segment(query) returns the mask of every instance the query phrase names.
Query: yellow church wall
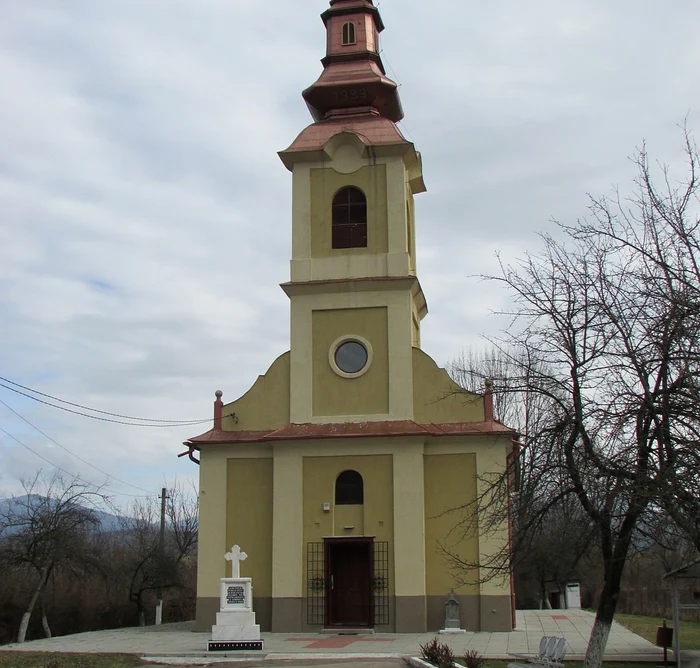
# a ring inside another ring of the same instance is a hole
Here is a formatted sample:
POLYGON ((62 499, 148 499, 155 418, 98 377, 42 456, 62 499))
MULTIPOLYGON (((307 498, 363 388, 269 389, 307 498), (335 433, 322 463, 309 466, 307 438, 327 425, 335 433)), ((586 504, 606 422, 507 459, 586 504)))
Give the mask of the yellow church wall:
MULTIPOLYGON (((332 422, 339 416, 317 414, 314 405, 313 389, 318 387, 313 366, 307 362, 313 358, 326 366, 326 375, 333 374, 338 381, 347 380, 336 375, 330 367, 328 359, 328 348, 335 339, 329 340, 324 352, 322 347, 316 347, 312 329, 312 315, 322 311, 361 309, 382 309, 387 311, 388 365, 392 372, 388 380, 389 392, 389 407, 384 413, 342 414, 344 421, 393 420, 413 419, 413 409, 411 329, 412 297, 409 289, 380 291, 348 291, 335 294, 307 294, 293 295, 291 303, 291 384, 294 390, 291 396, 291 421, 295 423, 332 422)), ((348 329, 337 335, 359 333, 353 321, 348 329)), ((371 369, 355 383, 371 373, 371 369)))
POLYGON ((224 405, 222 427, 224 431, 253 430, 251 431, 279 429, 290 422, 289 406, 290 384, 290 353, 286 352, 276 359, 265 374, 258 377, 253 386, 240 398, 230 403, 224 405), (236 419, 229 417, 232 413, 236 413, 236 419))
POLYGON ((311 254, 310 220, 311 216, 311 172, 312 166, 308 164, 298 164, 294 166, 292 182, 292 241, 291 280, 311 280, 311 275, 295 278, 295 265, 303 258, 310 258, 311 254))
MULTIPOLYGON (((322 542, 324 537, 337 536, 356 536, 361 535, 374 536, 376 541, 388 541, 391 549, 393 529, 392 455, 377 455, 315 456, 304 458, 303 512, 304 520, 304 544, 311 542, 322 542), (364 505, 336 506, 334 501, 335 481, 340 473, 350 469, 355 470, 363 476, 364 492, 364 505), (323 512, 323 503, 331 503, 331 512, 323 512), (354 526, 353 530, 345 530, 345 526, 354 526)), ((306 570, 303 570, 304 590, 306 590, 306 570)), ((390 584, 390 591, 393 592, 393 577, 390 584)))
MULTIPOLYGON (((475 497, 475 472, 485 476, 504 467, 509 438, 484 436, 469 437, 336 439, 202 447, 200 473, 201 524, 198 581, 198 626, 203 630, 218 604, 219 580, 228 568, 223 556, 233 543, 239 543, 250 556, 242 565, 242 573, 253 577, 258 615, 265 621, 265 628, 298 632, 305 615, 306 543, 322 541, 324 536, 365 535, 389 542, 390 594, 394 598, 391 627, 404 632, 437 627, 444 612, 444 596, 454 585, 434 544, 443 534, 447 536, 458 520, 454 513, 439 517, 444 509, 475 497), (345 469, 355 469, 363 476, 365 495, 364 506, 334 506, 334 486, 337 475, 345 469), (323 503, 331 503, 331 513, 323 513, 323 503), (245 510, 236 517, 236 508, 245 510)), ((502 579, 459 589, 466 628, 498 629, 509 620, 509 581, 502 579)), ((495 532, 457 546, 458 553, 472 559, 475 548, 482 560, 497 552, 507 538, 507 522, 495 532)))
MULTIPOLYGON (((231 571, 223 555, 231 549, 229 522, 231 507, 228 497, 229 491, 228 459, 245 459, 260 458, 271 463, 272 449, 268 444, 241 444, 234 447, 223 445, 213 445, 203 448, 200 454, 199 479, 199 532, 197 574, 197 630, 204 631, 211 628, 215 614, 219 610, 220 578, 231 571)), ((265 604, 258 606, 262 623, 269 627, 266 623, 265 604)), ((256 588, 254 594, 256 599, 262 595, 256 588)), ((246 545, 240 542, 245 550, 246 545)))
POLYGON ((414 199, 409 187, 406 194, 406 201, 407 211, 406 215, 407 235, 407 247, 409 255, 410 272, 415 275, 416 269, 416 253, 415 240, 416 236, 415 219, 415 206, 414 199))
POLYGON ((356 535, 361 536, 365 535, 364 526, 364 505, 340 505, 333 508, 333 536, 351 536, 356 535))
POLYGON ((445 370, 441 368, 425 353, 414 346, 413 351, 413 380, 414 420, 419 423, 479 422, 484 420, 483 399, 481 395, 466 392, 451 379, 445 370))
POLYGON ((397 157, 387 163, 387 208, 389 224, 388 229, 388 253, 387 262, 389 275, 410 275, 410 258, 408 244, 406 185, 407 174, 405 166, 401 158, 397 157))
MULTIPOLYGON (((489 481, 493 476, 494 472, 501 472, 505 469, 507 462, 507 455, 512 447, 511 440, 505 437, 500 439, 493 439, 482 446, 477 461, 477 491, 480 497, 483 497, 483 505, 488 508, 489 496, 489 481)), ((500 523, 489 527, 489 531, 480 536, 479 547, 479 561, 486 564, 503 549, 503 545, 508 543, 508 523, 505 518, 500 523)), ((510 579, 506 576, 503 577, 493 577, 481 585, 481 595, 502 596, 510 593, 510 579)))
POLYGON ((341 174, 330 168, 311 170, 310 179, 310 233, 311 243, 310 248, 312 257, 327 257, 383 253, 388 252, 387 199, 386 170, 384 165, 373 165, 363 167, 351 174, 341 174), (368 224, 366 248, 341 249, 332 249, 331 214, 332 200, 337 191, 347 186, 354 186, 363 191, 367 199, 367 214, 368 224))
POLYGON ((285 442, 274 445, 274 462, 273 485, 274 502, 273 515, 273 560, 272 564, 273 584, 273 597, 283 599, 300 599, 302 594, 300 574, 303 561, 303 517, 302 494, 303 476, 302 457, 295 448, 286 447, 285 442))
POLYGON ((464 454, 424 455, 426 550, 426 591, 428 595, 446 595, 453 587, 458 594, 475 595, 479 594, 478 570, 473 585, 457 587, 450 569, 449 560, 441 550, 441 546, 467 561, 476 562, 479 552, 478 534, 464 536, 457 524, 467 520, 468 532, 478 531, 478 527, 471 523, 471 513, 451 512, 456 508, 473 503, 476 499, 476 454, 464 454))
POLYGON ((425 574, 425 545, 423 457, 424 445, 422 439, 406 439, 395 451, 393 456, 394 476, 394 506, 397 510, 394 519, 394 569, 396 604, 395 609, 395 621, 397 632, 417 632, 426 628, 425 574))
POLYGON ((235 544, 240 544, 249 557, 241 563, 241 576, 253 578, 255 597, 270 597, 272 593, 273 480, 273 458, 244 459, 240 458, 228 458, 227 463, 226 545, 230 547, 235 544))
POLYGON ((219 587, 219 578, 223 577, 226 562, 224 556, 231 546, 227 546, 227 470, 225 454, 221 448, 215 447, 200 453, 199 480, 199 536, 197 574, 197 598, 218 598, 220 594, 219 587))
POLYGON ((320 310, 312 312, 312 318, 313 416, 369 415, 389 413, 388 313, 386 307, 348 309, 320 310), (336 340, 345 335, 357 335, 367 340, 372 348, 372 360, 367 372, 358 378, 344 378, 335 373, 329 362, 329 351, 336 340))
POLYGON ((409 174, 401 156, 371 157, 365 154, 366 148, 354 135, 355 142, 347 140, 348 133, 341 133, 328 142, 339 144, 330 160, 295 164, 293 171, 293 188, 291 281, 303 281, 374 276, 406 276, 415 273, 415 262, 412 268, 410 253, 407 239, 408 231, 406 220, 408 215, 406 186, 409 174), (343 185, 355 185, 351 180, 363 170, 384 170, 386 187, 381 193, 383 198, 381 220, 384 237, 381 244, 374 244, 369 236, 367 249, 331 249, 330 222, 332 196, 343 185), (326 174, 333 174, 338 187, 327 196, 323 182, 327 180, 326 174), (325 220, 321 238, 317 233, 313 220, 325 220), (322 187, 312 186, 312 180, 321 182, 322 187), (322 246, 326 251, 318 254, 322 246), (348 154, 355 154, 351 161, 348 154))

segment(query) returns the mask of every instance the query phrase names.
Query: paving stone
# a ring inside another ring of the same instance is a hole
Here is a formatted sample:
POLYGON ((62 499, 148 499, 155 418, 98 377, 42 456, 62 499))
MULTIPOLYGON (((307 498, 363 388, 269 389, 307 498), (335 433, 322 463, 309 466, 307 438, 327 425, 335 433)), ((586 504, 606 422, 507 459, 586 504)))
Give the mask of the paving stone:
MULTIPOLYGON (((127 653, 153 657, 187 657, 201 659, 243 659, 274 660, 283 657, 311 657, 319 660, 326 656, 341 658, 370 660, 377 657, 417 656, 420 647, 438 634, 378 634, 370 636, 344 636, 311 633, 287 634, 263 633, 264 651, 258 652, 206 653, 206 646, 211 634, 193 632, 194 624, 189 622, 147 627, 91 632, 0 647, 0 651, 37 651, 94 653, 101 652, 127 653)), ((541 636, 546 634, 564 636, 568 640, 567 658, 581 658, 585 652, 594 619, 593 613, 583 611, 544 611, 517 611, 517 630, 510 633, 468 633, 450 636, 438 636, 441 642, 447 642, 459 656, 469 649, 475 649, 489 658, 507 658, 508 653, 536 653, 541 636)), ((618 624, 613 624, 606 651, 608 657, 650 660, 661 660, 661 650, 618 624)))

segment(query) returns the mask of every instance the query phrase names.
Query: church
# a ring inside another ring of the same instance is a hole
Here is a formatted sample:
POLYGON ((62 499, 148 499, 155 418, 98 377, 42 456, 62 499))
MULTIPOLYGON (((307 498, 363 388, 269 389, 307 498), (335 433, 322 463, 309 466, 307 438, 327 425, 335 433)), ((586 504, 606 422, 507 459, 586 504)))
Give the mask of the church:
POLYGON ((210 630, 219 607, 219 580, 226 575, 225 554, 235 542, 248 554, 240 575, 252 578, 254 611, 262 630, 282 633, 357 630, 404 633, 434 631, 444 627, 446 602, 453 588, 459 601, 461 629, 477 631, 511 631, 514 615, 511 579, 485 579, 477 571, 461 575, 467 583, 458 587, 441 546, 450 537, 452 549, 468 562, 484 563, 508 543, 509 523, 461 536, 453 530, 460 516, 445 511, 472 504, 480 493, 482 476, 504 471, 514 447, 514 432, 494 419, 489 386, 482 395, 466 393, 421 348, 421 321, 429 311, 416 271, 415 196, 425 192, 421 155, 395 125, 404 117, 396 83, 387 78, 378 47, 384 23, 373 0, 333 0, 321 17, 328 35, 321 77, 302 93, 314 121, 279 156, 292 177, 291 279, 281 286, 290 300, 290 349, 275 360, 243 396, 227 404, 217 390, 212 430, 186 441, 190 458, 200 464, 200 508, 196 630, 210 630))

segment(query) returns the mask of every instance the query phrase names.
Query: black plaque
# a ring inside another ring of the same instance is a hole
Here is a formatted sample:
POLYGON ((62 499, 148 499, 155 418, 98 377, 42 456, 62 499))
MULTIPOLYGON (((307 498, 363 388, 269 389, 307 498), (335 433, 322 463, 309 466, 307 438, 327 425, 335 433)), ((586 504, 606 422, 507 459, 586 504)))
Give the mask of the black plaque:
POLYGON ((227 605, 245 605, 245 587, 241 585, 231 585, 227 587, 226 599, 227 605))

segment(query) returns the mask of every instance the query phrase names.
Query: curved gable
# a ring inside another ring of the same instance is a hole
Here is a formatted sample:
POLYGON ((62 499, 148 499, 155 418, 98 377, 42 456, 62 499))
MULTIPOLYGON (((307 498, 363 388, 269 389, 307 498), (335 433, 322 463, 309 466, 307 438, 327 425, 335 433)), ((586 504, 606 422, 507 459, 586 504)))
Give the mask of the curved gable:
POLYGON ((236 400, 223 406, 223 414, 222 427, 223 431, 263 431, 276 430, 289 424, 290 418, 290 355, 289 350, 275 360, 264 375, 260 375, 252 386, 246 393, 236 400), (237 420, 229 416, 235 412, 237 420))
POLYGON ((413 347, 413 377, 414 421, 420 424, 434 423, 438 424, 472 422, 481 422, 485 421, 483 396, 466 391, 451 379, 445 369, 438 366, 433 359, 420 349, 413 347))

